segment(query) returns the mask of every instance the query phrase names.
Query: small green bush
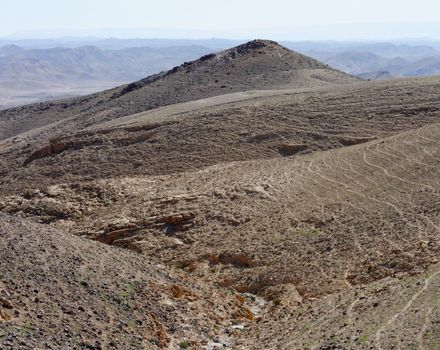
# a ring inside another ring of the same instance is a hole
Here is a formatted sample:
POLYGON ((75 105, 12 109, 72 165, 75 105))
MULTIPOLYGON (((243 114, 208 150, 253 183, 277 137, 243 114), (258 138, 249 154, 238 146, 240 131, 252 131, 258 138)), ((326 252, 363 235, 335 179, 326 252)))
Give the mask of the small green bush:
POLYGON ((82 280, 79 282, 81 286, 86 287, 88 287, 88 282, 87 282, 83 280, 82 280))
POLYGON ((188 349, 189 347, 189 342, 187 341, 182 341, 181 343, 180 341, 179 347, 182 349, 188 349))

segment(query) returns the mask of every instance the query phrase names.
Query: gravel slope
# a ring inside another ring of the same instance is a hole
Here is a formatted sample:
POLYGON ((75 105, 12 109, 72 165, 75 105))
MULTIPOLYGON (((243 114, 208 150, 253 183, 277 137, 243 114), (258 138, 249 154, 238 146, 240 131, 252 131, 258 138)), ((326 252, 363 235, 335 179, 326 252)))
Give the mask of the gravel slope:
POLYGON ((0 214, 0 348, 6 349, 140 349, 179 348, 180 343, 185 342, 196 348, 206 345, 222 331, 237 323, 246 322, 247 307, 233 295, 228 295, 196 283, 178 271, 172 273, 137 254, 98 243, 22 219, 0 214))

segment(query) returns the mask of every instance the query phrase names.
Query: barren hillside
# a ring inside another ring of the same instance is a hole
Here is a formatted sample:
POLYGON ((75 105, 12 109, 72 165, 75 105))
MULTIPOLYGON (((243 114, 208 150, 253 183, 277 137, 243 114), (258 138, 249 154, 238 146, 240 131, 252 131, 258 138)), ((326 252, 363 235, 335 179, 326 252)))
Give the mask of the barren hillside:
MULTIPOLYGON (((279 79, 286 73, 290 80, 292 70, 283 71, 278 65, 280 56, 288 55, 301 72, 330 72, 318 63, 284 50, 274 43, 256 41, 179 68, 156 82, 175 76, 192 81, 207 66, 214 72, 219 63, 228 69, 248 62, 262 70, 277 66, 268 76, 268 86, 258 85, 260 75, 245 74, 241 80, 254 79, 248 84, 259 88, 163 106, 153 110, 133 104, 135 113, 117 117, 103 106, 103 114, 73 116, 68 123, 54 123, 0 142, 0 205, 1 239, 0 271, 6 271, 0 282, 0 345, 13 350, 18 343, 35 347, 187 349, 437 349, 440 345, 439 271, 440 235, 440 77, 382 82, 361 82, 293 88, 279 79), (52 331, 55 322, 62 323, 66 338, 52 331), (223 63, 224 55, 232 55, 232 65, 223 63)), ((154 84, 144 82, 128 95, 140 93, 154 84)))
POLYGON ((0 345, 2 349, 33 349, 37 348, 54 349, 144 349, 179 348, 179 344, 187 344, 192 347, 209 346, 216 334, 225 329, 233 330, 235 324, 250 321, 248 308, 237 295, 227 295, 222 291, 201 286, 178 271, 172 273, 138 255, 77 237, 62 231, 58 231, 20 219, 0 214, 0 262, 1 270, 0 293, 0 345))
POLYGON ((343 87, 327 89, 268 91, 226 96, 188 103, 117 119, 110 122, 87 128, 74 132, 67 132, 54 139, 61 126, 57 125, 38 132, 37 136, 31 133, 21 135, 16 139, 0 143, 3 165, 1 169, 0 188, 6 193, 52 184, 120 176, 169 174, 197 169, 223 162, 280 157, 347 146, 398 133, 438 121, 439 105, 437 97, 440 80, 436 78, 370 84, 364 83, 343 87))
POLYGON ((172 268, 178 265, 192 277, 206 284, 263 297, 268 303, 260 317, 264 320, 238 336, 251 350, 261 343, 272 349, 310 346, 331 341, 354 348, 367 348, 376 344, 412 344, 427 342, 436 317, 432 310, 437 304, 429 302, 432 283, 437 283, 437 268, 425 270, 437 262, 440 249, 439 230, 439 123, 428 127, 355 146, 296 157, 222 164, 197 171, 167 176, 135 177, 93 181, 89 183, 52 186, 43 191, 29 191, 21 196, 7 197, 3 203, 3 211, 33 219, 104 243, 127 248, 172 268), (367 308, 373 302, 377 311, 373 315, 363 309, 349 310, 348 320, 335 324, 347 300, 356 304, 357 290, 366 295, 359 304, 367 308), (420 338, 406 338, 407 330, 422 326, 420 338), (403 318, 411 308, 426 316, 422 317, 403 318), (291 313, 305 322, 291 327, 291 313), (329 314, 322 297, 336 309, 329 314), (412 280, 420 278, 419 287, 410 285, 412 280), (302 314, 299 310, 316 310, 314 314, 302 314), (321 320, 334 324, 330 329, 321 320))
POLYGON ((66 122, 61 126, 65 131, 83 125, 88 125, 176 103, 194 100, 234 92, 259 89, 275 89, 319 86, 354 82, 356 79, 346 74, 332 69, 308 57, 291 51, 273 42, 257 40, 216 54, 207 55, 196 61, 187 63, 170 71, 161 73, 133 83, 89 96, 53 102, 42 103, 21 107, 0 112, 0 139, 4 139, 57 121, 74 118, 74 123, 66 122))

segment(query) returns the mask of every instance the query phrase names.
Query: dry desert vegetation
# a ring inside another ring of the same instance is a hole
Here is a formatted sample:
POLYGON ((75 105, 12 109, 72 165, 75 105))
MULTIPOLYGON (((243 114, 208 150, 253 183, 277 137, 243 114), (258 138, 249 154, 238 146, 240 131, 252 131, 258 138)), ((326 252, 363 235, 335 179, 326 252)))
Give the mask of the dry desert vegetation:
POLYGON ((2 349, 398 349, 440 349, 440 77, 371 82, 349 76, 270 41, 256 40, 229 50, 210 55, 140 81, 89 96, 30 105, 0 112, 0 343, 2 349))

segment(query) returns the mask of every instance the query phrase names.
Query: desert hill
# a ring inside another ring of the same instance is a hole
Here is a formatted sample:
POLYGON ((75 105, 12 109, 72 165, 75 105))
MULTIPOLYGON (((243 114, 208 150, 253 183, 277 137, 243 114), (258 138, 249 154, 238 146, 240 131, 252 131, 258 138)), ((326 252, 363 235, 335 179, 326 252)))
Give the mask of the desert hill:
MULTIPOLYGON (((26 341, 33 346, 107 348, 217 349, 405 349, 438 347, 439 341, 440 165, 439 77, 381 82, 360 81, 331 70, 320 63, 266 41, 256 41, 202 59, 149 79, 127 86, 92 96, 72 115, 72 106, 67 106, 63 121, 34 128, 23 123, 24 132, 0 142, 0 227, 1 239, 0 271, 6 271, 1 283, 0 343, 10 349, 26 341), (187 88, 181 95, 172 97, 166 88, 162 107, 138 111, 137 97, 173 81, 187 88), (232 93, 216 90, 209 72, 231 72, 232 93), (110 98, 102 98, 109 95, 126 107, 131 99, 133 107, 118 117, 110 98), (49 333, 53 320, 61 320, 68 338, 49 333), (253 67, 251 74, 243 74, 244 67, 253 67), (37 286, 49 284, 45 293, 37 286), (327 77, 344 77, 330 82, 327 77)), ((57 113, 57 103, 47 105, 46 113, 57 113)))
POLYGON ((207 166, 225 162, 279 157, 347 146, 394 134, 438 121, 439 107, 437 97, 439 78, 424 79, 370 84, 364 83, 336 88, 304 91, 292 90, 271 91, 228 95, 173 106, 117 119, 75 132, 67 133, 54 139, 55 134, 62 126, 47 129, 45 137, 30 136, 19 142, 3 142, 0 188, 6 193, 17 192, 29 187, 42 187, 52 184, 79 181, 89 178, 110 178, 120 176, 169 174, 199 169, 207 166))
POLYGON ((400 76, 413 76, 417 74, 421 76, 436 75, 440 75, 440 56, 438 55, 429 57, 413 62, 399 71, 400 76))
POLYGON ((0 139, 8 138, 23 132, 59 121, 74 118, 74 125, 69 121, 63 123, 63 130, 77 129, 81 125, 89 125, 172 104, 235 92, 260 89, 274 89, 308 87, 350 83, 357 79, 343 73, 332 69, 311 58, 291 51, 273 42, 258 40, 221 52, 204 56, 196 61, 186 63, 170 71, 161 73, 133 83, 93 95, 54 102, 47 102, 21 107, 0 112, 0 139))
POLYGON ((325 63, 329 64, 330 66, 353 75, 364 78, 369 78, 369 74, 375 81, 378 78, 385 79, 421 76, 434 76, 440 73, 439 64, 440 59, 438 55, 424 57, 420 59, 416 59, 397 57, 389 58, 376 55, 370 52, 342 52, 326 59, 325 63), (386 73, 375 78, 373 76, 379 72, 386 73))
MULTIPOLYGON (((186 61, 191 61, 201 56, 241 44, 237 41, 217 39, 200 40, 130 39, 62 38, 51 40, 4 40, 0 39, 0 110, 33 103, 86 95, 125 84, 167 70, 186 61)), ((316 59, 344 72, 359 77, 374 80, 378 79, 382 80, 402 77, 431 76, 438 74, 438 49, 438 43, 421 40, 406 43, 376 42, 282 42, 283 46, 316 59)))
POLYGON ((429 46, 422 42, 416 43, 399 44, 393 43, 357 43, 353 42, 349 43, 327 42, 306 42, 302 43, 286 43, 287 47, 305 54, 324 62, 332 67, 353 75, 364 78, 374 80, 381 79, 379 80, 407 77, 417 77, 438 75, 438 50, 435 49, 436 45, 429 46))
POLYGON ((399 57, 389 58, 379 56, 367 51, 368 52, 343 52, 326 59, 326 63, 335 68, 343 70, 348 73, 354 75, 377 71, 383 71, 396 73, 411 63, 409 61, 399 57))

